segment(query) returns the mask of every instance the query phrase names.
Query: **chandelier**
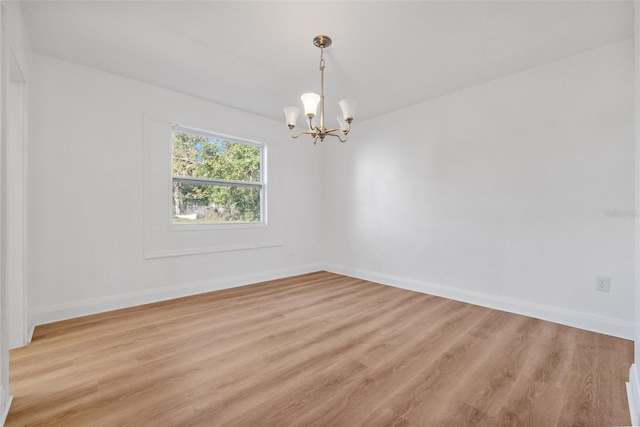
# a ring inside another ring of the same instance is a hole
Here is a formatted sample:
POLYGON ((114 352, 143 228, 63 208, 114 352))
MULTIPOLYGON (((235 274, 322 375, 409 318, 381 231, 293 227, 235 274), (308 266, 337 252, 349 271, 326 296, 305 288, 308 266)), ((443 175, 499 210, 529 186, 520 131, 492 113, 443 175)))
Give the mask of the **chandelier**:
POLYGON ((315 46, 320 48, 320 64, 319 68, 321 73, 321 91, 320 95, 313 93, 306 93, 301 96, 301 100, 304 106, 306 116, 308 120, 308 130, 300 132, 297 136, 293 134, 293 130, 296 124, 300 111, 297 107, 285 107, 284 110, 289 133, 292 138, 297 138, 302 134, 310 135, 313 139, 314 145, 319 141, 323 141, 326 136, 331 136, 336 137, 342 142, 346 142, 348 134, 350 130, 350 125, 353 120, 356 101, 349 99, 342 100, 338 103, 342 111, 343 118, 337 117, 339 128, 325 128, 324 99, 324 77, 325 63, 323 54, 324 48, 328 48, 332 42, 331 38, 325 35, 319 35, 314 38, 313 42, 315 46), (320 105, 320 111, 319 124, 313 122, 313 120, 316 115, 318 104, 320 105))

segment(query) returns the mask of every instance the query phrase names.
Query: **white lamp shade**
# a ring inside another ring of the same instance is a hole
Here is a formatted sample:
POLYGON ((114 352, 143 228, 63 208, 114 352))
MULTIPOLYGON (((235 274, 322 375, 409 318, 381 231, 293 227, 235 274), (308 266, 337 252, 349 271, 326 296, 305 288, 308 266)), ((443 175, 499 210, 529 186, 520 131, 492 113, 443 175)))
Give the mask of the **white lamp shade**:
POLYGON ((353 119, 354 117, 355 108, 357 104, 357 101, 350 99, 345 99, 340 101, 339 100, 339 105, 342 111, 344 120, 346 121, 349 119, 353 119))
POLYGON ((303 102, 305 111, 305 115, 309 117, 314 117, 316 113, 317 107, 321 99, 320 95, 313 93, 306 93, 301 96, 301 101, 303 102))
POLYGON ((340 117, 338 116, 336 117, 339 124, 339 128, 346 131, 348 128, 347 123, 340 117))
POLYGON ((284 111, 286 118, 286 124, 295 126, 297 122, 297 121, 300 111, 298 108, 294 107, 286 107, 285 106, 284 111))

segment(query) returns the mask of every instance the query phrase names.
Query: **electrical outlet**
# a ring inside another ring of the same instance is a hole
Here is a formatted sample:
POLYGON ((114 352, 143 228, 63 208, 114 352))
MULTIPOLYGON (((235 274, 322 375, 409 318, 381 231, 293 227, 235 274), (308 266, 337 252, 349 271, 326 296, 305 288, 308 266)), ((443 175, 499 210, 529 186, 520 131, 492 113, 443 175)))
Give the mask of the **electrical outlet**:
POLYGON ((597 276, 596 279, 596 290, 598 291, 609 292, 610 290, 611 277, 597 276))

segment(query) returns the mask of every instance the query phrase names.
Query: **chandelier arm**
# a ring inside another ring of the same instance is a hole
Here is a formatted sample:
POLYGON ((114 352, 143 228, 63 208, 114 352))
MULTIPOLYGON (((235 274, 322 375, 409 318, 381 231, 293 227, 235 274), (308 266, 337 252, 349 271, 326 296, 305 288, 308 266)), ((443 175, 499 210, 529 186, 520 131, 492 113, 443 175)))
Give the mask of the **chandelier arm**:
POLYGON ((350 131, 350 123, 347 123, 347 129, 337 128, 326 129, 325 132, 327 134, 335 136, 336 135, 332 135, 336 132, 339 132, 343 134, 343 135, 347 135, 350 131))
POLYGON ((327 135, 332 136, 338 138, 339 141, 343 143, 347 141, 347 138, 345 133, 344 135, 344 139, 342 138, 340 134, 332 133, 327 133, 327 135))
POLYGON ((337 132, 338 131, 342 133, 343 135, 347 135, 350 131, 350 125, 351 121, 344 122, 347 124, 347 129, 337 128, 333 128, 325 130, 326 133, 329 134, 333 132, 337 132))
POLYGON ((293 128, 290 128, 289 132, 290 136, 290 137, 295 139, 300 137, 302 135, 315 135, 316 132, 312 130, 305 131, 301 131, 298 135, 294 135, 293 132, 293 128))
POLYGON ((339 131, 343 132, 344 133, 341 128, 332 128, 330 129, 325 129, 325 133, 329 134, 332 133, 339 131))

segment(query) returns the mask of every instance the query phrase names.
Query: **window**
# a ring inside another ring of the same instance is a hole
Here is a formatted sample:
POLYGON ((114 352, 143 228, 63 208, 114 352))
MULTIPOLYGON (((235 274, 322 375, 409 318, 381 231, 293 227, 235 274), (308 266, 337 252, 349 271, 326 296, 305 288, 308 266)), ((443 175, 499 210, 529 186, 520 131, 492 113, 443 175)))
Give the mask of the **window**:
POLYGON ((172 223, 176 225, 193 224, 250 223, 264 222, 264 214, 263 145, 259 143, 181 127, 174 125, 172 129, 172 155, 171 163, 172 185, 172 223))
POLYGON ((211 125, 212 110, 203 111, 197 102, 186 118, 181 113, 173 117, 161 117, 145 114, 144 121, 143 239, 143 255, 145 259, 234 251, 281 246, 283 237, 280 178, 280 150, 276 141, 280 134, 276 127, 251 134, 265 140, 224 136, 253 131, 244 127, 245 115, 235 111, 215 110, 216 124, 211 125), (242 163, 233 159, 243 158, 246 162, 244 168, 229 172, 231 168, 220 167, 212 171, 206 168, 216 163, 207 160, 211 153, 220 162, 242 163), (182 162, 182 173, 174 173, 172 169, 174 162, 174 134, 176 141, 176 154, 180 152, 177 145, 183 143, 181 156, 176 155, 176 167, 182 162), (220 123, 226 123, 228 127, 217 134, 200 129, 219 129, 220 123), (234 150, 246 149, 245 156, 233 156, 234 150), (179 126, 175 123, 191 123, 179 126), (245 174, 238 172, 245 169, 245 174))

